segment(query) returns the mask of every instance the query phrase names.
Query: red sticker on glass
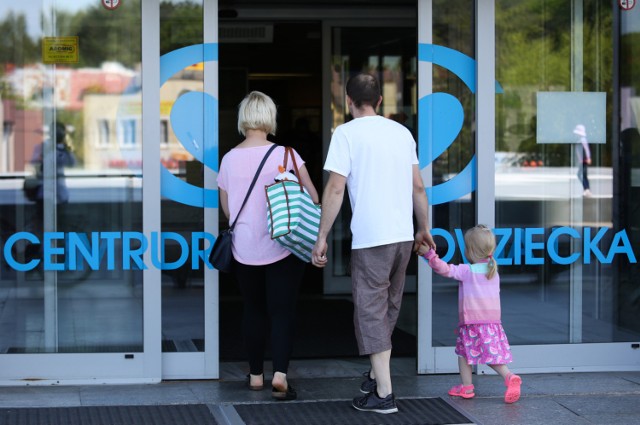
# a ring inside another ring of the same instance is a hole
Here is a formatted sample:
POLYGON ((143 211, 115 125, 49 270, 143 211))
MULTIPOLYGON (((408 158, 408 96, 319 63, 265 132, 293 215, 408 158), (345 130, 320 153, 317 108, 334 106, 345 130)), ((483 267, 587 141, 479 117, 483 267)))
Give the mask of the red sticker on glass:
POLYGON ((117 8, 120 5, 121 1, 122 0, 102 0, 102 3, 105 8, 109 10, 113 10, 117 8))
POLYGON ((636 4, 636 0, 618 0, 619 5, 622 10, 631 10, 636 4))

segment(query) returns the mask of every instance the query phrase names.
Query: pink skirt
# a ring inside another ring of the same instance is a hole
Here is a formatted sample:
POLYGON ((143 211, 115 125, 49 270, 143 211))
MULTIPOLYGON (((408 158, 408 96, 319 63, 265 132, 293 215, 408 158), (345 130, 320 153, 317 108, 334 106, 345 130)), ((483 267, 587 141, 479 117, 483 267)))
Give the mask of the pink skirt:
POLYGON ((458 335, 456 343, 455 353, 459 356, 464 357, 469 365, 480 364, 506 364, 512 362, 512 356, 510 346, 507 337, 501 324, 497 323, 491 324, 480 324, 460 325, 458 329, 458 335))

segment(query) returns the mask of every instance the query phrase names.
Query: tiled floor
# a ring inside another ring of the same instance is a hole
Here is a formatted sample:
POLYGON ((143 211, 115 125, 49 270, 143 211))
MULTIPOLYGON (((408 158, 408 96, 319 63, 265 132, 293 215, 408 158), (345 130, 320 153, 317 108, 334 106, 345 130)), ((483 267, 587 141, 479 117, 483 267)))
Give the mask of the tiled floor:
MULTIPOLYGON (((458 375, 415 375, 414 360, 410 359, 392 359, 394 393, 400 399, 441 397, 479 425, 595 425, 640 425, 640 372, 544 374, 523 375, 522 397, 516 404, 508 405, 503 402, 504 385, 497 375, 475 376, 476 397, 469 400, 447 397, 447 390, 459 381, 458 375)), ((42 386, 16 387, 0 387, 0 408, 83 406, 113 406, 206 404, 221 424, 243 424, 230 420, 239 417, 232 415, 235 404, 275 403, 268 388, 263 391, 248 391, 245 382, 246 366, 242 363, 223 363, 221 367, 222 379, 199 381, 171 381, 150 385, 42 386)), ((325 400, 349 404, 351 399, 358 395, 362 372, 368 368, 367 359, 355 359, 293 361, 289 376, 298 391, 299 399, 293 403, 307 403, 325 400)), ((363 423, 384 423, 384 416, 363 412, 363 423)), ((331 412, 325 412, 330 425, 331 412)), ((271 374, 266 370, 267 381, 271 374)))

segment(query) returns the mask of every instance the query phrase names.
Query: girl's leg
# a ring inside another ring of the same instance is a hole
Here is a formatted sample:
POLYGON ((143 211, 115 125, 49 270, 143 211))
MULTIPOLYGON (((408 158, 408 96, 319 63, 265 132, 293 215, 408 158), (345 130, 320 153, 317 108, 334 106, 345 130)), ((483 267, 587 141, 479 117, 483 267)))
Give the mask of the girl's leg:
POLYGON ((265 300, 265 287, 264 266, 251 266, 245 265, 235 262, 234 267, 234 273, 243 297, 243 319, 242 326, 245 346, 248 354, 251 378, 251 385, 262 385, 263 367, 267 328, 267 314, 265 300))
POLYGON ((475 397, 474 388, 472 382, 472 367, 468 363, 465 357, 461 356, 458 356, 458 360, 459 370, 462 382, 462 384, 457 385, 451 388, 448 393, 448 395, 461 397, 467 399, 475 397))
POLYGON ((489 364, 489 366, 501 376, 505 381, 507 378, 511 373, 507 365, 503 364, 489 364))
POLYGON ((293 255, 289 256, 267 267, 266 280, 266 292, 268 311, 271 327, 271 348, 273 360, 273 386, 283 390, 288 387, 286 376, 289 364, 295 328, 295 315, 299 289, 306 264, 293 255))
POLYGON ((472 366, 468 364, 467 360, 462 356, 458 356, 458 362, 461 379, 464 386, 468 386, 472 385, 472 366))
POLYGON ((514 403, 520 398, 521 392, 520 388, 522 380, 519 376, 511 372, 505 364, 499 365, 488 365, 503 377, 505 384, 507 388, 505 392, 504 399, 505 403, 514 403))

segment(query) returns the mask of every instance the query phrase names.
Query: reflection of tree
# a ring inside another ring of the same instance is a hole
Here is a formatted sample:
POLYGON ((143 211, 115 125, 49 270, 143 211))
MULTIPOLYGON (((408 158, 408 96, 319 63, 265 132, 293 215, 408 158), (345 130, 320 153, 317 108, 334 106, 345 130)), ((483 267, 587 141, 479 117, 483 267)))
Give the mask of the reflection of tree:
POLYGON ((640 33, 629 33, 631 34, 626 34, 621 37, 621 56, 620 77, 621 85, 624 87, 633 87, 636 93, 640 93, 640 33))
MULTIPOLYGON (((128 67, 132 67, 140 62, 141 52, 141 7, 139 1, 123 2, 117 10, 110 11, 101 6, 99 2, 95 5, 73 13, 63 10, 56 10, 55 17, 56 36, 79 36, 79 62, 76 67, 92 66, 97 67, 108 61, 117 61, 128 67)), ((13 66, 20 66, 41 62, 41 36, 45 36, 51 27, 51 20, 43 16, 43 31, 32 36, 28 33, 25 15, 9 12, 0 23, 0 63, 13 66)))
POLYGON ((28 36, 27 29, 26 19, 24 14, 16 14, 12 11, 7 14, 5 19, 0 22, 0 33, 3 37, 0 37, 0 64, 20 64, 29 63, 35 61, 40 55, 39 46, 28 36))
MULTIPOLYGON (((141 6, 140 1, 131 0, 124 2, 115 10, 107 10, 98 3, 75 12, 58 9, 55 14, 57 36, 79 36, 79 67, 98 67, 105 62, 115 61, 133 69, 141 60, 141 6)), ((187 2, 176 4, 164 1, 160 5, 161 26, 160 30, 161 54, 182 47, 203 42, 203 30, 202 26, 203 10, 201 5, 187 2)), ((41 62, 41 44, 40 37, 46 34, 51 25, 51 20, 43 16, 43 31, 32 36, 28 34, 25 14, 10 11, 0 23, 0 64, 21 65, 41 62)))
MULTIPOLYGON (((499 150, 523 152, 532 157, 540 157, 546 165, 565 165, 570 163, 570 150, 562 146, 537 144, 535 126, 530 126, 536 115, 536 93, 542 91, 572 91, 571 61, 572 57, 571 42, 572 31, 571 14, 571 3, 563 0, 545 0, 543 8, 541 0, 526 0, 515 2, 500 0, 496 6, 496 77, 504 89, 504 94, 496 98, 498 116, 496 145, 499 150)), ((612 8, 597 2, 585 3, 583 13, 583 78, 581 82, 583 91, 612 92, 613 36, 612 8)), ((601 149, 600 164, 610 163, 609 154, 611 149, 601 149)), ((612 106, 611 101, 607 105, 607 122, 611 122, 612 106)))
POLYGON ((203 43, 204 38, 202 22, 203 18, 203 9, 201 5, 187 2, 176 4, 164 1, 160 5, 160 32, 161 54, 183 47, 190 45, 203 43))
POLYGON ((88 66, 99 67, 103 62, 116 61, 131 69, 140 62, 141 54, 141 8, 139 0, 124 2, 114 11, 107 10, 98 3, 74 14, 62 11, 58 12, 57 19, 58 34, 63 35, 77 35, 79 39, 79 46, 80 50, 78 66, 88 66))
POLYGON ((40 55, 39 49, 37 45, 28 35, 25 15, 9 12, 6 16, 4 20, 0 21, 0 55, 0 97, 3 99, 19 100, 7 81, 3 77, 14 68, 25 64, 34 62, 40 55))

